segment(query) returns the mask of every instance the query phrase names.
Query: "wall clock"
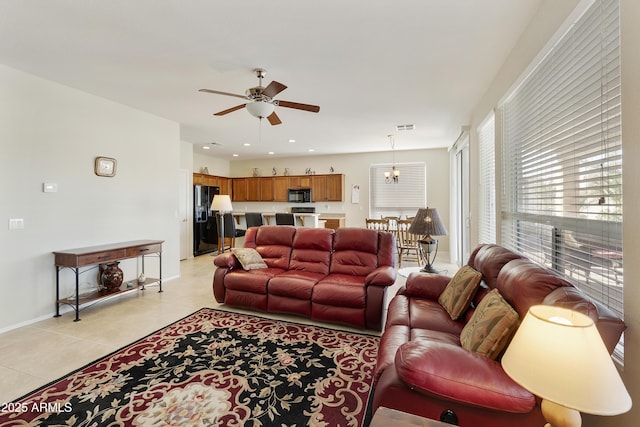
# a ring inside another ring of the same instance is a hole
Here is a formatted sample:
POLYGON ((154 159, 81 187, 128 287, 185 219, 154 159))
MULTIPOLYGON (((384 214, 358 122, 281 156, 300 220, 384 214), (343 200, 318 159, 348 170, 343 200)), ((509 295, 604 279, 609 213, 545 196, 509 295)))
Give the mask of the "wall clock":
POLYGON ((95 166, 94 170, 96 175, 101 176, 107 177, 111 177, 115 176, 117 163, 116 159, 107 157, 96 157, 95 162, 95 166))

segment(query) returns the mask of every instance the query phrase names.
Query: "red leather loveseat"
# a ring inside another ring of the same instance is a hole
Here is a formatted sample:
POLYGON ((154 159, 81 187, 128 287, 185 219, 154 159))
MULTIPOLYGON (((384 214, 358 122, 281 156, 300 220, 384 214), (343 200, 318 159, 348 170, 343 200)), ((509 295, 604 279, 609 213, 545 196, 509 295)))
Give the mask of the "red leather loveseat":
POLYGON ((538 304, 556 305, 582 312, 593 319, 610 353, 612 352, 625 328, 623 321, 607 308, 591 300, 576 288, 553 272, 517 254, 497 245, 480 245, 470 256, 468 265, 482 274, 481 283, 469 308, 455 322, 439 302, 439 298, 451 279, 440 275, 415 273, 408 277, 406 284, 390 302, 387 319, 378 354, 373 410, 383 406, 435 419, 457 419, 457 424, 463 427, 484 427, 541 426, 545 424, 537 398, 510 379, 502 369, 499 354, 495 360, 464 348, 461 344, 464 326, 473 318, 474 310, 495 288, 522 321, 530 306, 538 304))
POLYGON ((217 267, 213 281, 213 293, 218 302, 262 311, 290 313, 319 320, 378 330, 382 327, 383 306, 387 287, 395 282, 395 237, 390 233, 358 228, 340 228, 336 230, 320 228, 307 228, 288 226, 262 226, 249 228, 245 234, 244 248, 253 248, 258 252, 267 268, 244 270, 234 253, 223 253, 214 258, 214 263, 217 267))

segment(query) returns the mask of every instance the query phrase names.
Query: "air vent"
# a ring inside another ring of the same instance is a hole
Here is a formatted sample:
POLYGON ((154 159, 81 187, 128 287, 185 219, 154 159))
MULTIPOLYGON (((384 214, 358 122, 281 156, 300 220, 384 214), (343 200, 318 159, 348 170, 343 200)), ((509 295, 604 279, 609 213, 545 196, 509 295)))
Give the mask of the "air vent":
POLYGON ((396 125, 396 130, 399 131, 410 131, 415 129, 415 125, 413 124, 405 124, 401 125, 396 125))

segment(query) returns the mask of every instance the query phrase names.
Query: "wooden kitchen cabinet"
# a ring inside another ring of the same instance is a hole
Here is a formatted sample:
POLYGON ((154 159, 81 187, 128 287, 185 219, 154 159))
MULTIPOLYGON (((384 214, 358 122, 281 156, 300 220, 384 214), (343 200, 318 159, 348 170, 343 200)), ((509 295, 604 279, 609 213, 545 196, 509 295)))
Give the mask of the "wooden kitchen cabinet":
POLYGON ((232 178, 232 201, 248 201, 248 187, 247 178, 232 178))
POLYGON ((274 178, 263 178, 260 182, 260 201, 274 201, 274 178))
POLYGON ((327 179, 326 175, 314 175, 312 178, 312 188, 311 186, 312 194, 312 201, 314 202, 327 201, 327 179))
POLYGON ((289 176, 288 179, 288 188, 294 189, 307 188, 311 188, 311 176, 289 176))
POLYGON ((312 199, 314 202, 329 201, 344 201, 344 174, 332 174, 330 175, 314 175, 312 178, 312 199))
POLYGON ((285 176, 275 177, 272 179, 273 187, 273 201, 278 202, 288 202, 289 177, 285 176))
POLYGON ((327 178, 326 185, 327 201, 344 201, 345 183, 345 176, 342 174, 338 174, 334 175, 327 175, 326 178, 327 178))

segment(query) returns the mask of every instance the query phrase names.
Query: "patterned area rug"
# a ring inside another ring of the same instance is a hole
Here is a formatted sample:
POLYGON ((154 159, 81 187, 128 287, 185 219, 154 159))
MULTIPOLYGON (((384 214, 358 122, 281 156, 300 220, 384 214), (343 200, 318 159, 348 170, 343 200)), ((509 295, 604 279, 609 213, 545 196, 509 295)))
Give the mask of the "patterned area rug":
POLYGON ((0 414, 0 426, 279 426, 363 426, 379 341, 376 337, 209 309, 203 309, 189 316, 42 388, 6 406, 0 414))

